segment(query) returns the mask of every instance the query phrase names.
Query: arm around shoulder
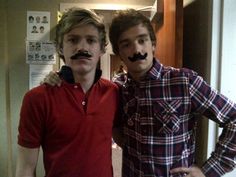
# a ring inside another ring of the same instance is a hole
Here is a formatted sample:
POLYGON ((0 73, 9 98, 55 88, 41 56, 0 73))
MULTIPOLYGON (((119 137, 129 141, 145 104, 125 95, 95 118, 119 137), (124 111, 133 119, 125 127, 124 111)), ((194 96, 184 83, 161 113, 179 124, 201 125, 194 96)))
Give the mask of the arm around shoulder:
POLYGON ((36 177, 36 167, 38 159, 39 152, 39 148, 27 148, 19 145, 18 148, 17 160, 16 171, 16 176, 14 177, 36 177))

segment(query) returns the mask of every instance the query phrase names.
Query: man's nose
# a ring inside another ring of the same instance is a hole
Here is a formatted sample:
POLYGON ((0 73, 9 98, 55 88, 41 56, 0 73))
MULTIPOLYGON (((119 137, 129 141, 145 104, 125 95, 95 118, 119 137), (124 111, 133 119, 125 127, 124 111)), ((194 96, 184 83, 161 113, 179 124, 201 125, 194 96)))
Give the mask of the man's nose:
POLYGON ((135 53, 136 54, 141 52, 141 48, 139 44, 136 42, 134 42, 133 45, 133 53, 135 53))
POLYGON ((88 44, 85 39, 83 39, 77 43, 77 47, 76 45, 78 51, 87 51, 88 49, 88 44))

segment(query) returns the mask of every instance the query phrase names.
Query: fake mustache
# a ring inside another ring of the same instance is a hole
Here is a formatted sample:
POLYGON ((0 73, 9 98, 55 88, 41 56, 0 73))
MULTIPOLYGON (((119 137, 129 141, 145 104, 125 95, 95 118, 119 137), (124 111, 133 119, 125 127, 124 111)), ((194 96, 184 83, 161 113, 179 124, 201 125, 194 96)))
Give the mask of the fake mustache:
POLYGON ((71 56, 70 60, 71 59, 74 60, 79 59, 84 57, 88 58, 92 57, 91 53, 90 55, 88 51, 80 51, 75 54, 76 55, 71 56))
POLYGON ((134 57, 128 57, 128 59, 132 62, 138 61, 139 60, 143 60, 147 57, 147 53, 143 54, 143 55, 140 53, 136 53, 132 56, 134 57))

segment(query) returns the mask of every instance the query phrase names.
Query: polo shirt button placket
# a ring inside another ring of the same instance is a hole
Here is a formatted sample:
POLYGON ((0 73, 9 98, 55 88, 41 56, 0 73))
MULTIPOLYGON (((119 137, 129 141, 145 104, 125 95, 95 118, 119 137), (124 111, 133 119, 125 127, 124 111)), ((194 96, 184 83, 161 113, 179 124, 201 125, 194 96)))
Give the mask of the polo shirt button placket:
POLYGON ((75 85, 74 88, 77 89, 78 87, 79 86, 75 85))

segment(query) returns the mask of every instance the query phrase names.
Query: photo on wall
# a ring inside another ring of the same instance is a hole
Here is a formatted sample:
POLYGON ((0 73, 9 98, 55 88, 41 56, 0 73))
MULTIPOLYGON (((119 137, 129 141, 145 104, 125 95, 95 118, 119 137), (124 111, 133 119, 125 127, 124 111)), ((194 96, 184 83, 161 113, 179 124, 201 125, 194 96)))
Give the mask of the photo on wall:
POLYGON ((27 14, 27 40, 50 40, 50 12, 38 11, 28 11, 27 14))

